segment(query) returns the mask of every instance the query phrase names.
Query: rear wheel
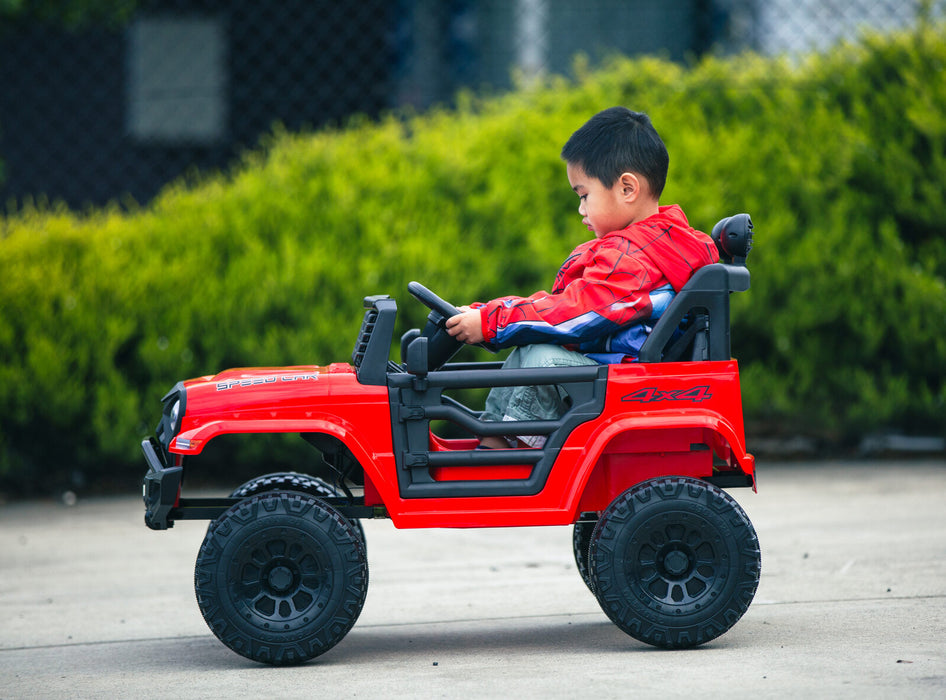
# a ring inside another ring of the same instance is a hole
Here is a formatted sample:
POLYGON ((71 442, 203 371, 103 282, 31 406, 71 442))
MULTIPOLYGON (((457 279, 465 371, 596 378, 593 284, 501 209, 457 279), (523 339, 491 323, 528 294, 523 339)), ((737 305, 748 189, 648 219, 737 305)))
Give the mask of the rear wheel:
POLYGON ((589 559, 589 554, 591 539, 596 525, 596 521, 589 520, 576 522, 573 529, 573 552, 576 564, 580 575, 582 579, 591 592, 594 593, 594 587, 591 575, 591 569, 589 559))
POLYGON ((360 614, 366 595, 368 580, 367 560, 363 546, 352 525, 330 506, 308 494, 275 491, 258 494, 236 504, 213 523, 200 549, 195 569, 195 588, 201 613, 214 634, 233 651, 255 661, 277 665, 302 663, 329 650, 347 634, 360 614))
POLYGON ((590 555, 593 589, 604 612, 625 632, 644 643, 667 648, 691 647, 710 641, 730 629, 746 611, 758 587, 761 559, 757 535, 741 507, 725 492, 699 479, 671 477, 647 481, 622 494, 604 511, 592 537, 590 555))

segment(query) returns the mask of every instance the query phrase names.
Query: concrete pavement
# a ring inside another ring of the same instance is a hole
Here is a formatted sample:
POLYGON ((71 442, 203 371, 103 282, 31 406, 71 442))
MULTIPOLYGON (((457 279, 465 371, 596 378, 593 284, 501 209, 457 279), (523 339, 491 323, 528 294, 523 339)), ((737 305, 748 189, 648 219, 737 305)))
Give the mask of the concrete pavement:
POLYGON ((143 508, 138 497, 79 500, 75 506, 38 502, 0 505, 0 698, 231 697, 593 698, 706 696, 717 697, 946 698, 946 460, 902 462, 759 464, 759 494, 743 489, 731 491, 755 525, 762 545, 762 580, 753 605, 733 629, 707 646, 685 651, 657 651, 625 635, 608 621, 578 576, 572 557, 570 528, 396 531, 389 521, 366 521, 370 574, 367 603, 357 625, 335 649, 301 667, 271 668, 245 660, 219 643, 202 620, 193 593, 193 565, 206 523, 182 522, 168 532, 151 532, 142 523, 143 508))

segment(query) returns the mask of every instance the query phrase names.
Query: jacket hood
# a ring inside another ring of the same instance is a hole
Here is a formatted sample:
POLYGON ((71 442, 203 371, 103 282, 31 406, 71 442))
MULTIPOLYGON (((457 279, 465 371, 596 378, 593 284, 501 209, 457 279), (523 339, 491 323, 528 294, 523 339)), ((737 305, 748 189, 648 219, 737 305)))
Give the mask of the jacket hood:
POLYGON ((719 261, 718 249, 710 236, 691 227, 682 209, 677 205, 660 206, 658 213, 626 228, 606 235, 626 238, 635 244, 664 275, 675 291, 679 292, 697 268, 719 261))

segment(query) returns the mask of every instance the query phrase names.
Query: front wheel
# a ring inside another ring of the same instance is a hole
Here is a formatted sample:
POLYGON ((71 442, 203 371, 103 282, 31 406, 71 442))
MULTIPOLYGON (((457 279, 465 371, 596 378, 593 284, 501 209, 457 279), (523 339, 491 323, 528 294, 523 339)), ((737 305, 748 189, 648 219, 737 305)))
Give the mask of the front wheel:
POLYGON ((683 476, 648 480, 622 494, 604 511, 592 537, 589 557, 594 591, 603 610, 618 627, 638 640, 658 647, 677 648, 696 646, 716 638, 732 627, 747 610, 759 583, 761 559, 758 537, 743 510, 729 495, 704 481, 683 476))
POLYGON ((255 495, 231 507, 210 528, 199 551, 195 571, 195 588, 201 613, 214 634, 233 651, 252 660, 277 665, 302 663, 329 650, 347 634, 361 613, 367 591, 368 573, 365 550, 352 525, 330 506, 307 494, 275 491, 255 495))
MULTIPOLYGON (((263 475, 252 479, 239 486, 230 493, 231 498, 247 498, 256 494, 269 491, 297 491, 321 498, 339 497, 343 495, 339 489, 320 478, 296 472, 277 472, 263 475)), ((350 519, 350 523, 355 529, 365 547, 367 543, 363 527, 359 519, 350 519)))

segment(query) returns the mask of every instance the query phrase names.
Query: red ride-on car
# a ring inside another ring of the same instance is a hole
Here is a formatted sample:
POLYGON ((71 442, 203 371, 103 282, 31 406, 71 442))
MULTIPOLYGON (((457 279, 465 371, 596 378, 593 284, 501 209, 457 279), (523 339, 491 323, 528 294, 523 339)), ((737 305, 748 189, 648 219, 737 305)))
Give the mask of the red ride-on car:
POLYGON ((651 332, 637 363, 566 368, 505 370, 496 362, 449 363, 461 345, 446 333, 443 322, 457 310, 419 284, 411 283, 408 291, 431 309, 425 328, 403 334, 400 362, 389 361, 398 305, 388 296, 370 296, 350 364, 231 370, 179 383, 165 396, 156 436, 141 443, 149 467, 143 486, 147 526, 163 531, 179 520, 211 519, 196 561, 195 582, 198 605, 210 628, 221 641, 242 656, 272 664, 300 663, 326 651, 346 636, 361 612, 369 580, 362 518, 389 518, 396 528, 574 525, 574 553, 579 572, 609 618, 629 635, 654 646, 676 648, 700 645, 726 632, 749 607, 760 577, 760 546, 752 524, 724 488, 755 487, 754 459, 745 449, 738 365, 730 356, 729 296, 750 287, 746 260, 753 229, 747 214, 721 220, 712 231, 724 261, 698 269, 651 332), (237 433, 297 433, 322 453, 317 475, 292 472, 265 474, 238 487, 226 498, 184 498, 182 484, 188 461, 217 436, 237 433), (558 384, 568 393, 571 409, 557 421, 490 423, 447 393, 457 388, 558 384), (546 435, 542 449, 475 450, 478 435, 546 435), (469 438, 445 438, 431 431, 431 420, 458 425, 469 438))

